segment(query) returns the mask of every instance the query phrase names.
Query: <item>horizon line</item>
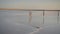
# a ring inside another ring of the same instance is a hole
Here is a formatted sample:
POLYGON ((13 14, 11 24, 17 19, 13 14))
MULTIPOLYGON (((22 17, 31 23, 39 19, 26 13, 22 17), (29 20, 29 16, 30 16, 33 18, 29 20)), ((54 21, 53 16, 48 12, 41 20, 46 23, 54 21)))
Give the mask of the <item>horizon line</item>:
POLYGON ((44 9, 22 9, 10 8, 0 8, 0 10, 14 10, 25 11, 60 11, 60 10, 56 10, 50 9, 52 10, 44 9))

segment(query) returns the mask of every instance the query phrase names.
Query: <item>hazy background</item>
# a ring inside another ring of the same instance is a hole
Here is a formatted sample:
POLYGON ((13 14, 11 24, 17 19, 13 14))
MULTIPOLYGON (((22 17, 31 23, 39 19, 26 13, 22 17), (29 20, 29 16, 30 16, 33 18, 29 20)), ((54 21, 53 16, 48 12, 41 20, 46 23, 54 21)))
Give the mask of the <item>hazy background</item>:
POLYGON ((60 9, 60 0, 0 0, 0 8, 12 8, 25 9, 60 9))

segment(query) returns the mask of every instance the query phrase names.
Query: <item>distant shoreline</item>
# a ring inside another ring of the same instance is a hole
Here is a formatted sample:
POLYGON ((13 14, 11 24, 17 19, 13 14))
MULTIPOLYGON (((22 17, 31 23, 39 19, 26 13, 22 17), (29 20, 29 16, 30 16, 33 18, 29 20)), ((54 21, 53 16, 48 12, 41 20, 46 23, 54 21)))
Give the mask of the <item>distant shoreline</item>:
POLYGON ((16 9, 12 8, 14 9, 8 8, 0 8, 0 10, 15 10, 26 11, 60 11, 60 10, 50 10, 38 9, 16 9))

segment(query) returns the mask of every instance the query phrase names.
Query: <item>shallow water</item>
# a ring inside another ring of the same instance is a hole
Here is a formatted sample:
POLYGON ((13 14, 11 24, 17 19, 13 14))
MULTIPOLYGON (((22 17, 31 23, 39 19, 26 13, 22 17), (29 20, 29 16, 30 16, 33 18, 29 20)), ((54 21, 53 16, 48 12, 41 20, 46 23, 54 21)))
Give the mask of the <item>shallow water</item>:
MULTIPOLYGON (((1 23, 2 21, 5 22, 3 21, 11 23, 9 22, 11 22, 23 24, 35 26, 39 26, 43 24, 43 11, 32 11, 32 16, 31 25, 29 22, 29 11, 23 11, 11 10, 0 10, 0 20, 2 20, 1 23)), ((56 10, 54 13, 54 11, 50 11, 49 13, 49 11, 47 12, 45 11, 44 21, 44 25, 52 25, 57 24, 58 20, 57 22, 57 16, 58 18, 56 10)), ((59 19, 60 21, 60 16, 59 19)))

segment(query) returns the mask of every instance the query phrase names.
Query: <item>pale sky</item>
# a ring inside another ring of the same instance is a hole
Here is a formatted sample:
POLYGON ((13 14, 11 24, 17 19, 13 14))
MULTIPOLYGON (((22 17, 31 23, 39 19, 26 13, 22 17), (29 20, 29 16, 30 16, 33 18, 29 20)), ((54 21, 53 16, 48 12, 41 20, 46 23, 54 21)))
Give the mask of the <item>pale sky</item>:
POLYGON ((60 9, 60 0, 0 0, 0 8, 12 8, 25 9, 60 9))

